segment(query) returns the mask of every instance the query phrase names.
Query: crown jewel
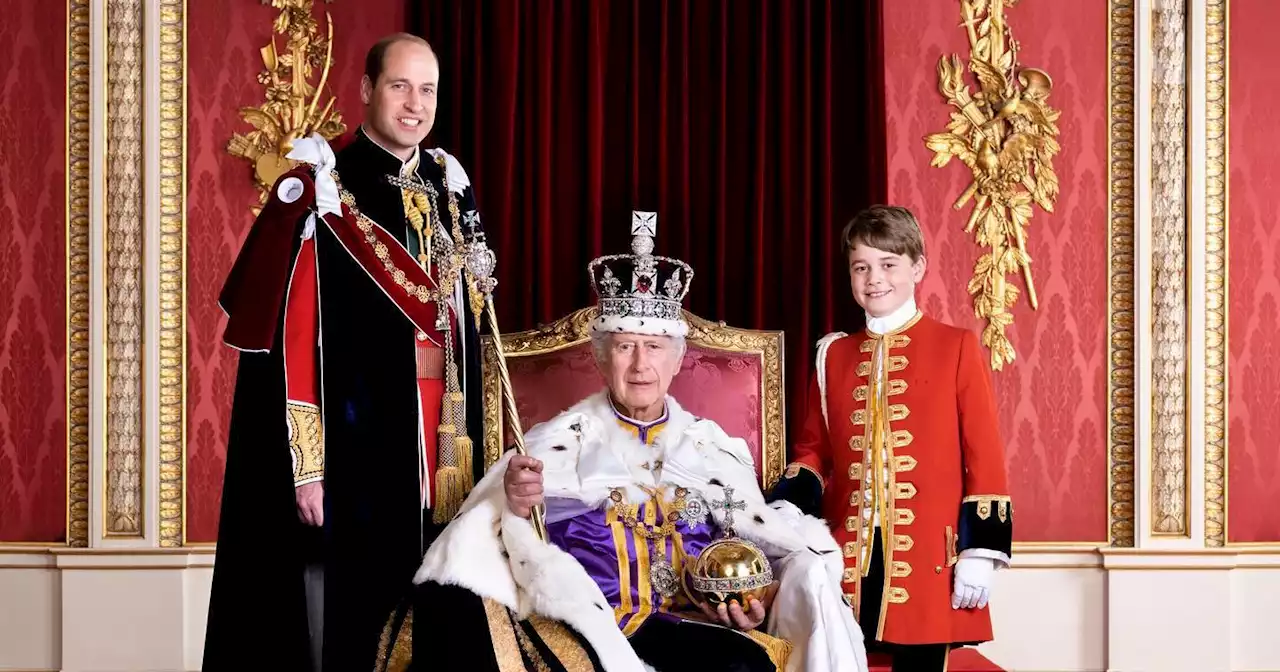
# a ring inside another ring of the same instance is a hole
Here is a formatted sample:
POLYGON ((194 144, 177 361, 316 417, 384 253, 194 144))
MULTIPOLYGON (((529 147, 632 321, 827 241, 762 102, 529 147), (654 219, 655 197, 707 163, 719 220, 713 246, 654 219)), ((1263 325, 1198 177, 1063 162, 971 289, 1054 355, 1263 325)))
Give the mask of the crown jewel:
POLYGON ((632 215, 632 254, 602 256, 592 261, 588 268, 591 283, 599 299, 597 324, 611 323, 610 331, 639 331, 647 333, 683 334, 685 328, 681 308, 693 276, 693 269, 683 261, 653 254, 657 222, 657 213, 634 211, 632 215), (644 320, 652 320, 649 325, 644 324, 644 320))

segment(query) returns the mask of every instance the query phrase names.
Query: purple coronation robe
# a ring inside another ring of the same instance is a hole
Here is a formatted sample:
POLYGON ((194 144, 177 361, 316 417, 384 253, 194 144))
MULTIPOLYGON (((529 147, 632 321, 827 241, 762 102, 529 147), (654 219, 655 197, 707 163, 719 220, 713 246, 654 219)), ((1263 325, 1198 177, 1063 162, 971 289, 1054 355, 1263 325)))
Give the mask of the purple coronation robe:
MULTIPOLYGON (((549 499, 547 503, 548 516, 547 531, 551 543, 573 556, 600 588, 614 612, 615 620, 625 636, 631 637, 649 618, 680 620, 683 612, 697 612, 697 608, 681 590, 671 597, 663 597, 653 586, 649 576, 654 559, 661 556, 672 566, 678 576, 683 577, 686 565, 695 559, 708 544, 722 536, 721 529, 710 516, 691 526, 683 520, 678 520, 672 535, 661 539, 648 538, 625 524, 619 510, 608 502, 595 509, 587 509, 578 501, 549 499)), ((663 497, 652 497, 642 502, 624 502, 628 506, 638 505, 636 517, 650 529, 655 529, 669 512, 676 488, 666 485, 658 491, 663 497)), ((649 423, 641 423, 620 414, 614 409, 619 425, 630 431, 644 444, 651 445, 666 426, 668 415, 649 423)))

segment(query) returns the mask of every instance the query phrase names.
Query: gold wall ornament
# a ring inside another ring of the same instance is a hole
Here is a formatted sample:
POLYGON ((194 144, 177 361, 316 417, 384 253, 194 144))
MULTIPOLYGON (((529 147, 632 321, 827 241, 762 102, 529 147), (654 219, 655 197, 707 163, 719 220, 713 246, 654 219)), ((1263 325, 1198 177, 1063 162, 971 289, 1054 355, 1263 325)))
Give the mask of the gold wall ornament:
POLYGON ((158 452, 159 456, 159 545, 166 548, 182 546, 185 540, 186 352, 186 323, 185 263, 186 253, 186 75, 185 70, 186 42, 186 0, 159 0, 159 184, 160 200, 159 241, 159 386, 158 390, 159 418, 158 452))
POLYGON ((90 295, 90 126, 90 94, 92 85, 90 63, 91 9, 89 0, 68 0, 67 6, 66 137, 66 196, 67 396, 67 460, 68 464, 67 529, 67 546, 83 548, 89 546, 89 509, 90 467, 89 463, 90 367, 89 363, 90 295))
POLYGON ((1021 270, 1028 300, 1034 310, 1038 305, 1027 248, 1027 230, 1035 204, 1051 213, 1059 192, 1058 178, 1051 165, 1053 156, 1059 152, 1057 120, 1061 114, 1046 103, 1053 85, 1050 76, 1040 69, 1021 67, 1017 60, 1019 44, 1013 39, 1003 10, 1016 4, 1017 0, 960 0, 963 23, 971 48, 968 70, 975 75, 979 87, 973 92, 964 80, 964 67, 958 55, 944 56, 938 62, 939 90, 954 109, 946 132, 925 136, 925 145, 935 153, 930 165, 941 168, 956 157, 972 170, 973 181, 952 206, 958 211, 971 200, 975 201, 964 231, 974 233, 979 244, 990 249, 978 259, 967 290, 974 298, 975 315, 987 321, 981 340, 991 351, 991 367, 997 371, 1015 359, 1015 352, 1004 331, 1013 321, 1008 309, 1016 302, 1020 291, 1005 277, 1021 270))
POLYGON ((296 163, 286 158, 291 149, 293 140, 317 133, 330 141, 347 131, 341 113, 335 108, 336 98, 329 95, 327 102, 317 109, 324 92, 332 60, 333 26, 331 16, 326 12, 326 32, 323 37, 313 13, 314 0, 261 0, 281 11, 274 21, 272 41, 260 50, 265 68, 258 76, 258 80, 265 88, 265 101, 258 106, 240 108, 240 114, 255 130, 233 136, 228 145, 228 153, 253 163, 255 180, 260 192, 259 206, 253 209, 255 216, 266 202, 269 190, 279 177, 293 168, 296 163), (284 54, 278 48, 277 35, 286 37, 284 54), (317 70, 319 74, 317 83, 311 83, 317 70))
POLYGON ((1206 253, 1205 289, 1206 303, 1205 353, 1205 495, 1205 547, 1224 547, 1227 543, 1227 364, 1228 312, 1227 303, 1228 277, 1227 267, 1228 237, 1227 225, 1228 137, 1226 104, 1228 100, 1227 0, 1208 0, 1206 8, 1206 75, 1205 79, 1206 193, 1205 199, 1206 219, 1205 245, 1206 253))

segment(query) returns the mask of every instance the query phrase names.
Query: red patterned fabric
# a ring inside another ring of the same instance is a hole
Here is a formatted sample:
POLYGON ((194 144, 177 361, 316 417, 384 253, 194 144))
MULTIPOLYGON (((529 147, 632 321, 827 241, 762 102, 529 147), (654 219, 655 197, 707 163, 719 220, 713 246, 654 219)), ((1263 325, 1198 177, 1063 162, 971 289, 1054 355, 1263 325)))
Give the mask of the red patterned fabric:
MULTIPOLYGON (((1002 437, 1007 441, 1011 495, 1017 503, 1016 541, 1057 542, 1105 542, 1108 538, 1108 470, 1106 446, 1107 343, 1108 7, 1106 0, 1073 2, 1023 2, 1005 12, 1021 47, 1017 59, 1022 66, 1043 68, 1054 78, 1050 105, 1063 111, 1060 122, 1062 152, 1053 163, 1062 189, 1053 214, 1036 209, 1027 235, 1040 309, 1032 310, 1023 296, 1012 309, 1014 324, 1006 330, 1019 359, 994 376, 1002 437)), ((945 130, 950 111, 937 88, 936 61, 943 55, 956 54, 967 61, 970 50, 955 0, 913 0, 909 2, 885 2, 885 87, 889 201, 912 208, 924 230, 929 268, 916 296, 924 314, 976 332, 984 326, 975 317, 967 286, 981 249, 964 229, 972 204, 957 212, 951 206, 971 182, 971 171, 957 160, 941 170, 930 166, 931 155, 921 138, 945 130)), ((1019 275, 1009 280, 1022 291, 1024 282, 1019 275)))
POLYGON ((1234 0, 1229 5, 1230 17, 1228 115, 1228 273, 1228 373, 1227 536, 1229 542, 1280 542, 1280 517, 1275 514, 1275 502, 1280 501, 1280 454, 1274 439, 1280 435, 1280 227, 1276 227, 1276 214, 1280 209, 1280 169, 1271 153, 1275 126, 1273 119, 1280 100, 1280 72, 1271 66, 1280 56, 1280 41, 1276 41, 1273 28, 1280 19, 1280 5, 1270 0, 1234 0))
POLYGON ((0 0, 0 103, 0 245, 0 542, 64 542, 67 516, 66 377, 65 193, 66 5, 61 3, 0 0))
MULTIPOLYGON (((761 389, 764 364, 760 356, 704 349, 690 344, 680 372, 673 380, 669 392, 689 413, 716 421, 730 436, 745 439, 755 459, 758 474, 762 468, 761 452, 762 440, 761 389)), ((602 389, 605 384, 596 367, 590 342, 545 354, 508 358, 508 367, 523 427, 527 430, 539 422, 547 420, 589 395, 602 389)))

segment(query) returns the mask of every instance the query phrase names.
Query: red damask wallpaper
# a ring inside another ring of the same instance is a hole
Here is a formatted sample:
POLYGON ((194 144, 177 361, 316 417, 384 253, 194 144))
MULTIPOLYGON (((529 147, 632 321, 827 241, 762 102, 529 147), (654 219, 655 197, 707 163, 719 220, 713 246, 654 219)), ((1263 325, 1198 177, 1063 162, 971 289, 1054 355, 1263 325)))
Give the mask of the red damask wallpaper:
POLYGON ((58 542, 66 539, 66 347, 65 218, 66 132, 65 128, 66 34, 65 4, 0 0, 0 91, 0 264, 0 542, 58 542))
MULTIPOLYGON (((223 280, 252 222, 251 208, 257 198, 249 162, 230 156, 225 149, 233 133, 252 129, 240 119, 238 108, 262 103, 263 87, 255 80, 262 67, 259 49, 269 41, 276 10, 255 0, 226 0, 215 2, 193 2, 188 5, 188 263, 187 275, 188 341, 187 540, 196 543, 216 540, 227 431, 238 356, 221 342, 225 319, 216 302, 223 280)), ((334 23, 334 61, 329 81, 350 131, 360 123, 359 85, 367 49, 380 37, 407 26, 403 0, 365 0, 361 2, 316 3, 332 14, 334 23)), ((12 312, 0 304, 0 314, 12 312)))
MULTIPOLYGON (((994 375, 1008 460, 1011 491, 1017 513, 1016 540, 1046 542, 1096 542, 1108 539, 1106 430, 1107 202, 1107 117, 1108 3, 1104 0, 1023 3, 1007 11, 1013 35, 1021 42, 1020 63, 1048 71, 1055 84, 1049 103, 1063 112, 1059 123, 1063 152, 1054 160, 1062 191, 1054 215, 1037 210, 1029 230, 1029 250, 1039 302, 1038 312, 1031 309, 1023 296, 1013 310, 1015 324, 1006 331, 1019 359, 994 375)), ((938 91, 936 64, 941 55, 957 54, 967 62, 969 49, 955 0, 885 2, 885 59, 889 198, 911 208, 923 224, 930 267, 918 296, 923 312, 978 331, 984 326, 974 315, 966 287, 981 249, 964 229, 971 204, 959 212, 950 207, 969 184, 970 169, 955 161, 943 169, 933 168, 922 137, 945 130, 951 111, 938 91)))
POLYGON ((1233 0, 1229 3, 1228 180, 1228 334, 1227 537, 1229 542, 1280 542, 1280 516, 1275 515, 1275 502, 1280 500, 1280 454, 1274 439, 1280 435, 1280 262, 1280 169, 1273 154, 1276 109, 1280 102, 1280 74, 1273 66, 1280 54, 1273 28, 1280 19, 1280 5, 1270 0, 1233 0))

